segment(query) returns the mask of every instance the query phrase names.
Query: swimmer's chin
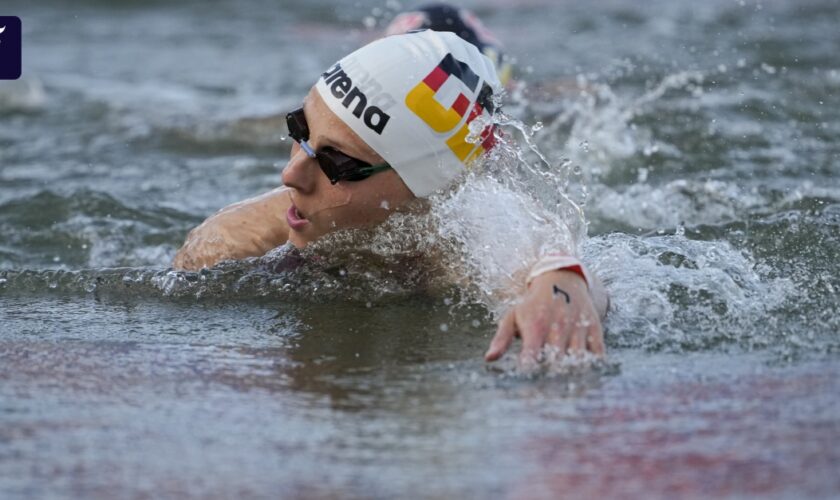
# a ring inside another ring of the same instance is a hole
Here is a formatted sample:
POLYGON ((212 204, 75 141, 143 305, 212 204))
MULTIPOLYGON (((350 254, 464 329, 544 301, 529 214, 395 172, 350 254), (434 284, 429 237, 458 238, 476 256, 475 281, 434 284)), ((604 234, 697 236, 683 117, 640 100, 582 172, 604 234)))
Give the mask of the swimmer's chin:
POLYGON ((287 242, 292 245, 296 248, 300 250, 304 248, 310 242, 307 240, 299 237, 295 230, 291 229, 289 233, 290 233, 287 242))

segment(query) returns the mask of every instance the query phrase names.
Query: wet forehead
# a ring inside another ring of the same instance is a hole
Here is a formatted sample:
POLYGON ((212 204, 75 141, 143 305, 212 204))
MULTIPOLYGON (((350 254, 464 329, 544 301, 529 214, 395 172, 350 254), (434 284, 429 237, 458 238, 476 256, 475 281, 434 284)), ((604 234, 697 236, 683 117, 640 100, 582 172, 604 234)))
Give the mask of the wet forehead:
POLYGON ((310 141, 315 148, 327 146, 333 147, 353 157, 372 163, 383 161, 381 157, 369 146, 348 126, 331 111, 313 86, 304 100, 304 108, 310 131, 310 141))

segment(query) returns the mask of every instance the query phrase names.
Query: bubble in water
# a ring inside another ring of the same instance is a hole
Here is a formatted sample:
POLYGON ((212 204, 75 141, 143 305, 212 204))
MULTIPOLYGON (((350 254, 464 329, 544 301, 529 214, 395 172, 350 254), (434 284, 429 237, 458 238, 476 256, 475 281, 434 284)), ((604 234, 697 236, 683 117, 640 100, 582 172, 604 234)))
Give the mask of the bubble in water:
POLYGON ((656 153, 659 152, 659 145, 655 144, 649 144, 644 147, 643 151, 642 151, 645 156, 651 156, 656 153))
POLYGON ((761 63, 761 69, 768 74, 773 75, 777 72, 777 69, 773 66, 770 65, 766 63, 761 63))
POLYGON ((448 332, 449 328, 448 324, 446 323, 441 323, 439 327, 439 330, 442 332, 448 332))

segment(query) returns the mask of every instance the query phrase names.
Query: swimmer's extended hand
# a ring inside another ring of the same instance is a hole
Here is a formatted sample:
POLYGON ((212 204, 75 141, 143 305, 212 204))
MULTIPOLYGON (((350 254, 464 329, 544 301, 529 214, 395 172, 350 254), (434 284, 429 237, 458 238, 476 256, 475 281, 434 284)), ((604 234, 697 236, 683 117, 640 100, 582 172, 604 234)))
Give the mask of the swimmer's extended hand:
POLYGON ((173 265, 175 269, 196 270, 206 267, 211 267, 222 260, 243 258, 263 255, 272 249, 286 242, 288 235, 288 227, 283 215, 288 208, 289 196, 283 193, 284 187, 226 207, 207 219, 189 233, 184 244, 174 258, 173 265))
POLYGON ((522 301, 507 312, 503 318, 485 356, 486 361, 498 360, 510 346, 515 336, 522 337, 522 349, 520 353, 520 364, 531 365, 539 360, 544 346, 552 346, 564 354, 581 354, 586 351, 599 356, 604 354, 603 332, 600 319, 606 314, 606 294, 596 278, 591 291, 581 276, 571 271, 556 271, 543 274, 534 278, 522 301))

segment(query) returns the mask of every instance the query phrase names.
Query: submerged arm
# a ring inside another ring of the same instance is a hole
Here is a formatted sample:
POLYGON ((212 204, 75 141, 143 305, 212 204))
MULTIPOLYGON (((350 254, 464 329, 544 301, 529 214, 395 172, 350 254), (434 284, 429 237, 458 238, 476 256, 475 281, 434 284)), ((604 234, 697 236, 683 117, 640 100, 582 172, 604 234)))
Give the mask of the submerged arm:
POLYGON ((261 256, 287 241, 289 228, 284 216, 289 206, 290 200, 285 188, 281 187, 258 196, 227 206, 211 216, 189 233, 184 244, 174 258, 173 265, 175 269, 196 270, 206 267, 211 267, 222 260, 261 256))

